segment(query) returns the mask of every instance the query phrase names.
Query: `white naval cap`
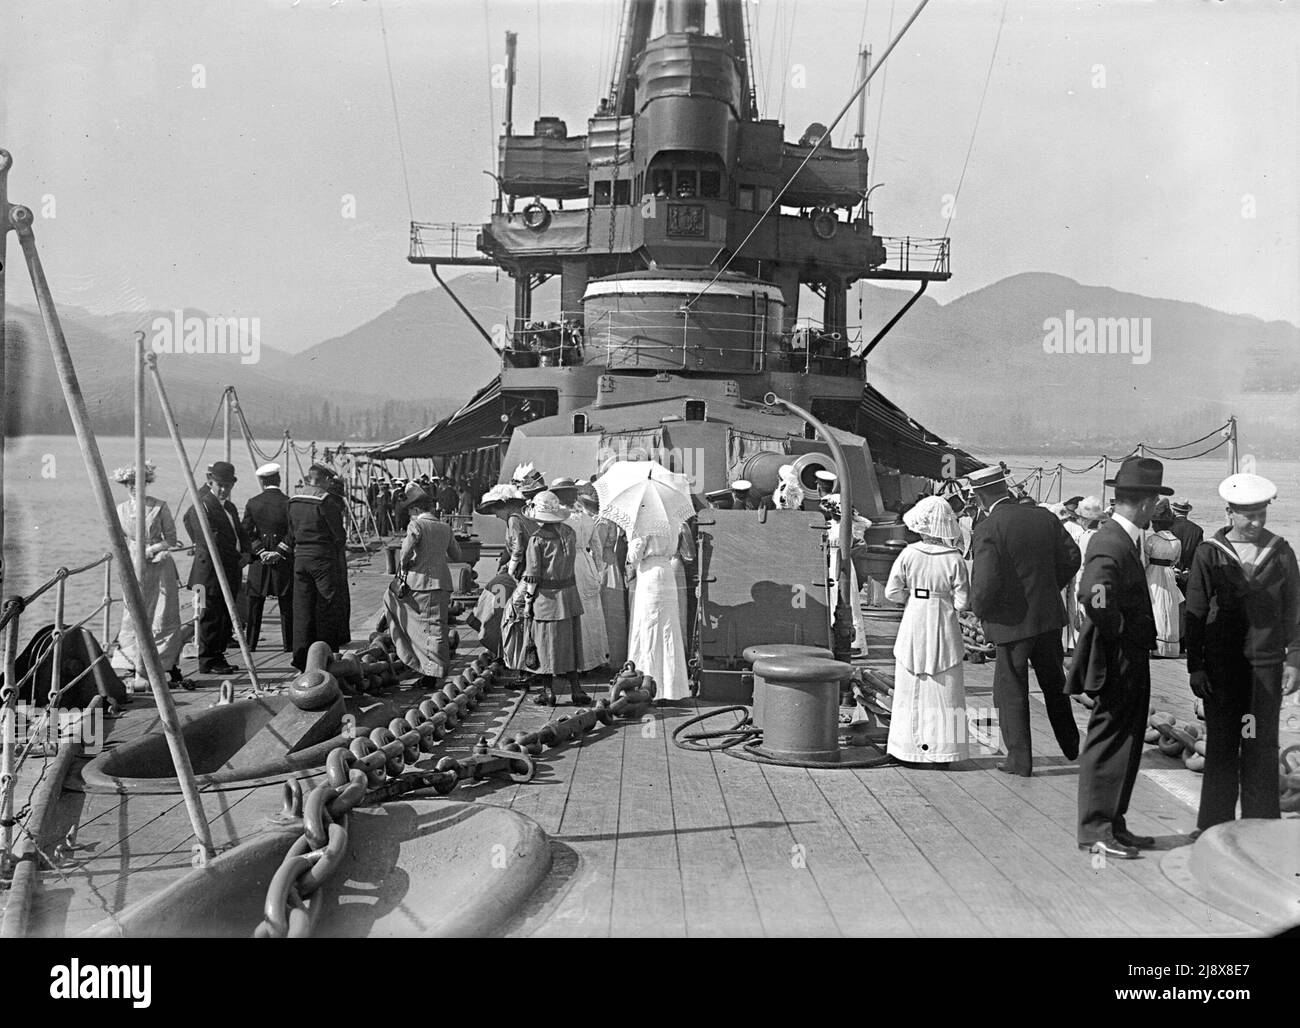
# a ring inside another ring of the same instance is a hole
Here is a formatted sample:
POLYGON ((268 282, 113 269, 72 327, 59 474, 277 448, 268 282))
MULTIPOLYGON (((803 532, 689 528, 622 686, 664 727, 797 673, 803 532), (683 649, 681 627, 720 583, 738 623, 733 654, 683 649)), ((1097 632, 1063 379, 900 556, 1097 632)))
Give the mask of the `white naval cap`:
POLYGON ((751 487, 751 482, 743 479, 738 479, 730 483, 730 487, 732 490, 739 491, 749 490, 751 487))
POLYGON ((1241 508, 1250 508, 1263 506, 1273 500, 1277 493, 1276 486, 1269 479, 1253 474, 1239 473, 1228 476, 1219 486, 1219 495, 1231 506, 1241 508))
POLYGON ((280 474, 282 469, 278 463, 273 462, 269 462, 257 468, 255 474, 257 477, 261 478, 280 474))
POLYGON ((815 472, 815 477, 820 480, 826 482, 836 482, 838 477, 835 473, 825 469, 817 469, 815 472))

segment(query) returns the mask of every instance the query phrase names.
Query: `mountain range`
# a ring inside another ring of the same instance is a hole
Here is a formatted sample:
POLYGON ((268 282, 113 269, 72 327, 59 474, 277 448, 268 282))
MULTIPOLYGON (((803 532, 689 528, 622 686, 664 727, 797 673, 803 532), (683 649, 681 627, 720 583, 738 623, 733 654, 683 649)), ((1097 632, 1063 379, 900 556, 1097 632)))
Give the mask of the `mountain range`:
MULTIPOLYGON (((923 425, 951 442, 979 452, 1115 452, 1138 441, 1167 447, 1192 441, 1237 414, 1245 444, 1255 452, 1294 456, 1300 425, 1300 328, 1178 301, 1146 297, 1046 273, 1024 273, 1007 278, 943 304, 924 295, 868 358, 868 380, 923 425), (1099 341, 1127 330, 1128 352, 1095 352, 1099 341)), ((222 386, 234 385, 255 434, 273 439, 289 426, 296 438, 386 440, 418 429, 455 409, 497 372, 495 354, 441 287, 409 294, 375 319, 293 355, 262 343, 258 363, 243 364, 238 355, 162 353, 158 363, 185 433, 202 434, 211 426, 222 386)), ((130 339, 173 312, 96 314, 76 308, 60 308, 61 319, 96 426, 101 432, 131 431, 130 339)), ((7 426, 11 433, 67 431, 66 412, 36 311, 9 307, 7 426)), ((511 303, 511 280, 473 272, 452 280, 452 288, 488 331, 507 316, 511 303)), ((867 338, 906 302, 908 291, 863 284, 860 303, 867 338)), ((547 298, 539 296, 536 316, 547 317, 547 298)))

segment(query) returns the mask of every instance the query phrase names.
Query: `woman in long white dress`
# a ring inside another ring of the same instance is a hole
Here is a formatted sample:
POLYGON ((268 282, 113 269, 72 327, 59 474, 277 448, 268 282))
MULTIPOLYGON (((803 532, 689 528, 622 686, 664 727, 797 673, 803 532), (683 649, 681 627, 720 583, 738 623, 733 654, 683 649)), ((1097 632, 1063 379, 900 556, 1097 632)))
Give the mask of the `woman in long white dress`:
POLYGON ((925 497, 904 515, 904 524, 923 539, 906 547, 894 563, 886 587, 886 596, 894 602, 907 601, 894 647, 895 679, 887 753, 904 763, 940 766, 969 757, 963 665, 964 644, 957 612, 967 608, 969 600, 969 574, 960 549, 961 530, 949 504, 938 496, 925 497))
POLYGON ((686 605, 678 535, 633 536, 628 545, 628 567, 634 571, 636 580, 630 585, 628 650, 627 657, 639 671, 653 676, 658 686, 658 699, 673 701, 690 698, 690 685, 687 668, 687 646, 683 614, 686 605))
MULTIPOLYGON (((193 683, 183 677, 178 667, 181 650, 191 634, 192 626, 181 623, 178 574, 170 551, 179 547, 173 517, 167 502, 145 494, 145 562, 139 582, 144 602, 145 615, 150 621, 162 668, 166 669, 171 685, 193 688, 193 683)), ((147 687, 147 679, 140 661, 139 645, 131 618, 123 617, 117 638, 117 648, 110 663, 117 672, 133 676, 132 687, 142 689, 147 687)), ((130 497, 116 508, 119 524, 133 552, 136 506, 135 493, 136 468, 129 466, 116 469, 112 477, 127 489, 130 497)), ((145 485, 153 482, 155 474, 154 464, 145 461, 145 485)))
POLYGON ((1180 649, 1180 630, 1179 607, 1184 598, 1176 582, 1175 566, 1181 553, 1181 541, 1169 530, 1174 519, 1167 499, 1162 499, 1158 504, 1151 523, 1151 530, 1144 535, 1143 546, 1146 557, 1146 576, 1156 626, 1157 642, 1153 655, 1164 658, 1178 658, 1180 649))

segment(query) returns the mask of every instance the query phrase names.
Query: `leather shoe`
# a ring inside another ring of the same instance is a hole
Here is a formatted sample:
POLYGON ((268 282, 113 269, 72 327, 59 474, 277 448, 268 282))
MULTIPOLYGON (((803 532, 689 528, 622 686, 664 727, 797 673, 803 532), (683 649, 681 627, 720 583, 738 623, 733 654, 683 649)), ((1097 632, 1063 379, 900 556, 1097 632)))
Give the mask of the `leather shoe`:
POLYGON ((1079 843, 1079 849, 1095 853, 1101 853, 1119 859, 1136 859, 1141 855, 1136 847, 1125 845, 1116 840, 1099 840, 1093 843, 1079 843))
POLYGON ((1004 773, 1027 778, 1032 776, 1032 770, 1026 770, 1022 771, 1013 768, 1004 762, 997 765, 997 770, 1004 773))
POLYGON ((1155 844, 1155 837, 1137 835, 1125 829, 1114 830, 1114 837, 1117 842, 1124 846, 1135 848, 1152 848, 1155 844))
POLYGON ((239 673, 239 669, 228 663, 210 665, 205 668, 200 668, 200 673, 206 674, 227 675, 239 673))

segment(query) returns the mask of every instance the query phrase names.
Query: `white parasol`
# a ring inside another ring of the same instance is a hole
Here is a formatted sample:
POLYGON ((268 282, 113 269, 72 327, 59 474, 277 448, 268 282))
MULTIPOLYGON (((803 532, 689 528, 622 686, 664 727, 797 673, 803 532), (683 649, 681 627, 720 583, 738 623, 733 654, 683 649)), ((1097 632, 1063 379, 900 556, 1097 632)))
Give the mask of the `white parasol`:
POLYGON ((616 461, 594 483, 600 505, 598 518, 614 523, 624 531, 629 538, 659 536, 675 539, 683 526, 695 513, 690 491, 690 482, 687 476, 673 472, 655 461, 616 461))

